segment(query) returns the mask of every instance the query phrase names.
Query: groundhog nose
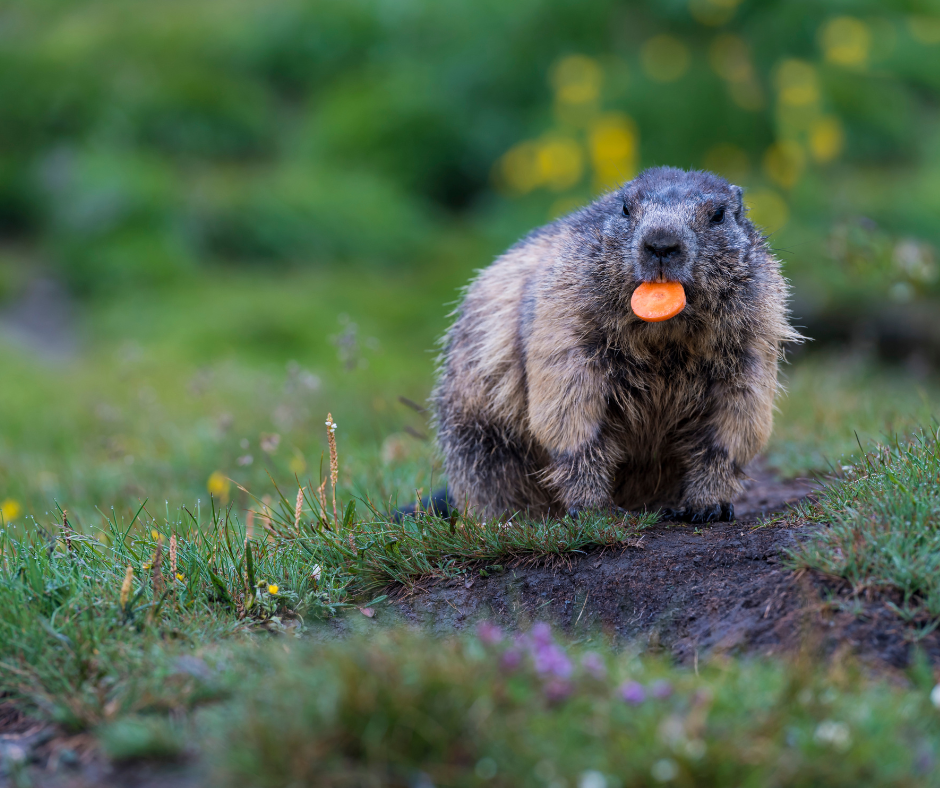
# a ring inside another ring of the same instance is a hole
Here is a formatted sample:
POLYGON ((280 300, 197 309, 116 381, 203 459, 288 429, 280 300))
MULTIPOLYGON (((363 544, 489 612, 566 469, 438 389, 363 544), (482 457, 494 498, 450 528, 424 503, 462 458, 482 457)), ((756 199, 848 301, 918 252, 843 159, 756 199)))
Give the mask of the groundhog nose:
POLYGON ((672 234, 662 233, 658 233, 645 239, 644 246, 646 251, 652 256, 664 261, 679 255, 682 250, 682 245, 680 239, 676 236, 672 234))

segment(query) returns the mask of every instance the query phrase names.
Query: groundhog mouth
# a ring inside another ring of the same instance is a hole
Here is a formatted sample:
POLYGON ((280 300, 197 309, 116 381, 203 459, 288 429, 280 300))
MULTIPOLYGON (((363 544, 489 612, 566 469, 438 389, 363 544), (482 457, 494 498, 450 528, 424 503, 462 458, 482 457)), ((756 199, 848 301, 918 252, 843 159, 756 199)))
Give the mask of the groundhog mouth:
POLYGON ((646 322, 660 322, 671 319, 681 312, 686 307, 686 299, 684 287, 680 282, 644 282, 635 289, 631 298, 631 307, 635 315, 646 322))

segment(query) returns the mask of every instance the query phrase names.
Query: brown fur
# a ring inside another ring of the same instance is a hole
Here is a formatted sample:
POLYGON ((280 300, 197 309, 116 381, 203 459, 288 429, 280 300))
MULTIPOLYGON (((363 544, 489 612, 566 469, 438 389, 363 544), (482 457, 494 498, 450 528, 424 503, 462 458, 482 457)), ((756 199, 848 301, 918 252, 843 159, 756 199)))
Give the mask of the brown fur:
POLYGON ((651 170, 584 209, 534 232, 499 258, 473 281, 445 340, 438 383, 433 398, 451 501, 491 518, 526 510, 532 516, 588 509, 676 506, 692 519, 715 519, 740 489, 741 470, 769 438, 782 344, 800 339, 787 320, 788 287, 765 240, 745 216, 740 189, 711 174, 662 168, 651 170), (683 281, 688 303, 684 311, 667 322, 646 324, 632 313, 629 299, 639 282, 661 279, 683 281))

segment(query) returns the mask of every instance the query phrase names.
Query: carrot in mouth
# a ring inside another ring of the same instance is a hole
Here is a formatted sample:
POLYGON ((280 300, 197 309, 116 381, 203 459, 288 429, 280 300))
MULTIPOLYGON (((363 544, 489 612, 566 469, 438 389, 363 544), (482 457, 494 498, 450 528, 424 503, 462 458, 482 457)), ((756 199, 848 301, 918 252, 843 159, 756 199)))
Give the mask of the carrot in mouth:
POLYGON ((660 322, 670 319, 680 313, 686 307, 686 299, 683 286, 678 282, 669 282, 659 283, 645 282, 638 286, 631 297, 631 306, 635 314, 644 321, 651 322, 660 322))

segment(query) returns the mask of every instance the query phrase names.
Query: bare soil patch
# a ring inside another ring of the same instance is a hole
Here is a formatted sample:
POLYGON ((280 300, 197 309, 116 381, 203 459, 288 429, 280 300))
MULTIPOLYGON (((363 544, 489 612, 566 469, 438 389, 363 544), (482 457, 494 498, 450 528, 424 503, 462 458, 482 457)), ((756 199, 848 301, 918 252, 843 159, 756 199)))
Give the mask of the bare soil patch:
MULTIPOLYGON (((546 618, 570 633, 600 629, 619 641, 669 653, 684 665, 717 652, 769 655, 809 648, 826 655, 852 653, 877 670, 905 668, 912 657, 917 629, 900 621, 884 599, 849 599, 849 590, 831 579, 792 571, 786 563, 787 552, 809 537, 818 525, 763 525, 768 516, 783 511, 818 488, 820 482, 809 479, 779 480, 765 467, 756 466, 745 492, 735 503, 737 521, 698 527, 668 522, 646 531, 623 550, 597 550, 559 559, 514 563, 501 573, 445 583, 400 596, 394 605, 407 620, 444 632, 463 628, 487 617, 511 628, 527 621, 546 618)), ((932 661, 940 663, 940 638, 934 633, 918 639, 932 661)))

